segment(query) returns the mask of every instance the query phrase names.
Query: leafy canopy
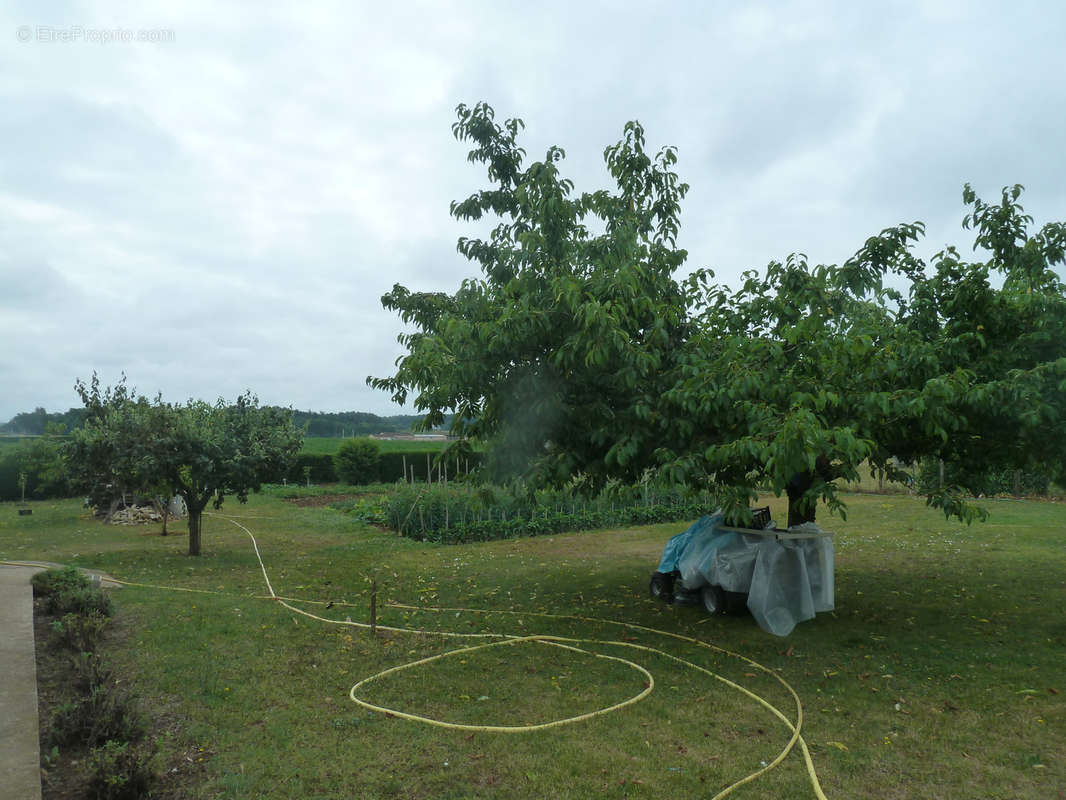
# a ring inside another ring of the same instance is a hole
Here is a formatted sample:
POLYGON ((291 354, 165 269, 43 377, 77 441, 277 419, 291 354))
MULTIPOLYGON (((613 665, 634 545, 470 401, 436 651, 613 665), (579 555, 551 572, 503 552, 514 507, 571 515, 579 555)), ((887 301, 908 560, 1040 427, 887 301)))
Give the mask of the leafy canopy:
POLYGON ((683 292, 671 275, 685 261, 686 251, 676 248, 680 203, 688 189, 672 169, 677 154, 668 147, 648 156, 643 129, 637 122, 627 124, 622 142, 605 150, 604 159, 617 190, 575 194, 572 182, 559 174, 564 150, 551 146, 542 161, 524 165, 525 151, 516 144, 521 120, 496 124, 493 109, 483 104, 459 107, 453 132, 459 141, 471 141, 470 162, 485 165, 493 186, 451 205, 452 216, 470 222, 490 215, 500 220, 487 239, 461 238, 457 249, 481 267, 483 278, 466 280, 455 294, 413 293, 398 284, 381 301, 417 330, 399 337, 408 350, 394 377, 367 379, 403 404, 411 393, 427 427, 440 424, 448 411, 455 411, 452 432, 491 444, 492 465, 498 473, 517 474, 532 466, 541 481, 560 482, 579 469, 603 478, 610 474, 632 475, 651 458, 654 443, 637 417, 636 409, 664 389, 685 329, 683 292))
MULTIPOLYGON (((487 443, 495 471, 557 486, 582 471, 596 484, 612 477, 631 480, 650 468, 693 486, 710 488, 729 513, 743 517, 759 486, 790 496, 790 523, 813 519, 818 500, 842 511, 835 482, 855 478, 863 461, 893 477, 900 464, 931 456, 964 465, 974 475, 988 468, 1048 466, 1062 473, 1066 442, 1063 399, 1066 386, 1066 292, 1053 267, 1063 263, 1066 226, 1055 222, 1030 235, 1018 185, 1004 190, 1000 204, 987 205, 966 185, 964 226, 975 230, 975 249, 989 258, 968 263, 950 246, 926 264, 911 251, 925 229, 919 221, 884 229, 841 265, 809 265, 801 254, 745 274, 738 290, 714 283, 711 270, 699 269, 680 282, 674 276, 687 254, 676 246, 681 202, 688 188, 673 170, 677 153, 668 147, 649 157, 640 124, 627 123, 621 142, 604 150, 604 161, 616 188, 581 194, 558 172, 564 151, 550 147, 543 160, 526 166, 517 141, 521 120, 498 123, 490 106, 458 107, 454 135, 473 144, 468 160, 486 167, 491 186, 452 206, 452 215, 467 222, 493 216, 498 222, 487 239, 461 238, 457 249, 480 266, 481 278, 465 280, 454 295, 412 292, 399 284, 381 300, 415 330, 398 337, 407 349, 392 377, 367 379, 402 404, 411 394, 428 427, 455 411, 452 432, 487 443)), ((963 520, 982 514, 962 499, 973 485, 964 480, 932 491, 928 502, 963 520)))

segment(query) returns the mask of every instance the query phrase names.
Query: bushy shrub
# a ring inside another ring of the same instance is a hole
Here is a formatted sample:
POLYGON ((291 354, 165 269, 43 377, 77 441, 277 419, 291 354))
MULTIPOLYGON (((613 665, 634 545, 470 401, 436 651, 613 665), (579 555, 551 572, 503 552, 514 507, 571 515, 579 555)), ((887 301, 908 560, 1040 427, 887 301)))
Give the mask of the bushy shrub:
POLYGON ((72 693, 79 696, 88 695, 95 687, 116 682, 111 666, 95 652, 79 651, 71 659, 71 670, 70 681, 68 686, 72 693))
POLYGON ((62 747, 71 745, 98 746, 109 740, 138 742, 144 735, 145 725, 130 693, 110 680, 94 686, 85 694, 56 708, 51 719, 50 730, 50 744, 62 747))
POLYGON ((100 637, 109 622, 109 618, 96 611, 86 614, 67 613, 60 619, 52 622, 52 628, 56 635, 55 642, 60 646, 78 653, 91 653, 95 651, 100 637))
POLYGON ((57 591, 47 596, 44 603, 46 613, 52 615, 71 614, 89 615, 94 613, 109 617, 113 614, 113 605, 109 596, 99 589, 89 586, 57 591))
POLYGON ((110 740, 91 751, 89 758, 89 774, 88 795, 92 800, 138 800, 146 796, 157 778, 154 766, 154 749, 148 744, 133 744, 123 741, 110 740))
POLYGON ((377 443, 367 438, 354 438, 345 440, 333 457, 334 463, 334 470, 339 480, 350 485, 362 485, 377 482, 380 477, 381 450, 377 443))
POLYGON ((71 566, 49 569, 32 575, 31 581, 34 597, 48 596, 59 592, 91 588, 90 578, 76 568, 71 566))

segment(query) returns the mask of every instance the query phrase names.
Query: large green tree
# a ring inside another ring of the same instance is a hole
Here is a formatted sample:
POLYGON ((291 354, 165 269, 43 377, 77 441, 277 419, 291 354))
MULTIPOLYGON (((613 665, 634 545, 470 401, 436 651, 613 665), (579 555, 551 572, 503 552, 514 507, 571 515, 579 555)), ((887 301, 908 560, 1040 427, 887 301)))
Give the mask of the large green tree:
POLYGON ((522 122, 514 119, 498 124, 490 107, 480 104, 472 108, 460 105, 453 133, 458 140, 471 142, 469 161, 486 166, 492 186, 452 205, 452 216, 464 221, 495 218, 498 223, 487 239, 461 238, 457 249, 481 267, 482 277, 465 281, 454 295, 412 292, 398 284, 382 301, 417 330, 399 337, 409 350, 393 377, 367 379, 371 385, 390 391, 395 401, 405 403, 410 393, 427 426, 438 425, 454 410, 452 432, 490 445, 490 468, 505 476, 533 470, 538 481, 559 482, 581 469, 599 480, 611 474, 632 477, 650 460, 656 444, 636 413, 664 390, 686 332, 685 305, 681 288, 672 276, 687 255, 675 246, 681 201, 687 190, 672 168, 677 156, 671 147, 647 155, 643 130, 637 122, 626 125, 622 142, 605 150, 604 161, 617 188, 575 195, 573 184, 558 172, 564 150, 551 146, 543 160, 524 165, 525 152, 516 141, 522 122))
POLYGON ((281 477, 302 445, 302 433, 293 425, 291 413, 282 409, 259 406, 256 397, 246 393, 231 404, 191 400, 184 404, 167 404, 157 397, 153 402, 126 390, 124 380, 114 389, 101 390, 95 374, 89 387, 79 381, 76 386, 89 413, 83 426, 75 431, 68 455, 74 477, 97 505, 119 492, 154 493, 162 489, 182 496, 188 509, 189 555, 201 554, 202 513, 211 501, 217 510, 229 494, 246 503, 249 491, 258 491, 263 483, 281 477))
POLYGON ((935 457, 964 466, 960 483, 933 489, 927 500, 948 514, 967 520, 983 513, 964 500, 990 468, 1051 469, 1062 474, 1066 449, 1064 393, 1066 374, 1066 293, 1052 267, 1063 262, 1066 226, 1055 222, 1030 236, 1030 220, 1018 202, 1021 187, 1005 189, 999 205, 986 206, 967 185, 963 200, 972 207, 963 224, 976 230, 975 248, 988 258, 967 263, 953 247, 940 252, 927 265, 912 254, 912 246, 924 229, 917 223, 885 229, 842 265, 810 267, 799 255, 749 275, 738 292, 707 284, 695 297, 693 335, 687 343, 676 382, 656 410, 664 443, 659 459, 680 479, 717 485, 725 507, 741 510, 763 485, 789 496, 789 524, 813 520, 817 500, 839 508, 835 481, 855 479, 863 461, 892 476, 899 463, 935 457))
MULTIPOLYGON (((417 293, 397 285, 382 301, 415 330, 399 337, 408 350, 392 377, 367 379, 403 403, 411 393, 428 426, 454 410, 453 432, 487 442, 498 466, 538 482, 560 483, 581 470, 598 480, 611 476, 629 479, 652 467, 691 485, 713 489, 728 512, 742 517, 760 486, 789 496, 789 524, 813 520, 819 500, 838 510, 837 480, 855 478, 863 461, 893 476, 899 464, 930 456, 965 465, 975 475, 988 468, 1044 466, 1063 472, 1066 354, 1066 293, 1053 268, 1062 263, 1066 227, 1055 222, 1032 234, 1016 188, 1005 189, 1000 204, 986 205, 966 186, 967 226, 976 232, 975 249, 988 258, 968 263, 950 247, 925 264, 911 250, 924 231, 920 222, 891 227, 872 237, 843 265, 811 266, 798 254, 745 274, 739 290, 718 285, 708 269, 675 280, 686 253, 675 246, 685 186, 672 169, 677 157, 671 147, 650 158, 639 123, 626 124, 623 140, 604 152, 616 189, 576 195, 557 169, 563 152, 553 146, 543 160, 524 167, 517 119, 497 125, 491 107, 459 107, 455 136, 474 143, 468 160, 486 165, 492 186, 451 207, 462 221, 494 216, 499 223, 488 239, 460 239, 459 250, 480 265, 482 278, 465 281, 455 294, 417 293)), ((929 502, 967 521, 980 512, 966 503, 966 479, 934 491, 929 502)))

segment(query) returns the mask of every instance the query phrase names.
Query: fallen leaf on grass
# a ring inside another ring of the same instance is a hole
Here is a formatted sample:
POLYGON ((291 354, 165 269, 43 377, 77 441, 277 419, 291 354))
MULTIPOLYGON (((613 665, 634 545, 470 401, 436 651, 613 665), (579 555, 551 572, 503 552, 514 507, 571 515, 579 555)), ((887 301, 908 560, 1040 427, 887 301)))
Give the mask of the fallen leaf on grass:
POLYGON ((845 752, 849 751, 849 748, 844 744, 840 742, 836 741, 827 741, 826 744, 833 747, 845 752))

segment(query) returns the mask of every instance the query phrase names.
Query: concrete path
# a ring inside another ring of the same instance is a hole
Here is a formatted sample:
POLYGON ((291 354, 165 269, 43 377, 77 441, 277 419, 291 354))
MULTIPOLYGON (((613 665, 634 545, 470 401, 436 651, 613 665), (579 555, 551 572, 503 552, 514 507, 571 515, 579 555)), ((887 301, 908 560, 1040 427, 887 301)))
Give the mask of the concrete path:
POLYGON ((17 567, 0 565, 0 791, 4 796, 21 800, 40 800, 41 792, 37 694, 31 576, 41 569, 36 567, 17 567))

